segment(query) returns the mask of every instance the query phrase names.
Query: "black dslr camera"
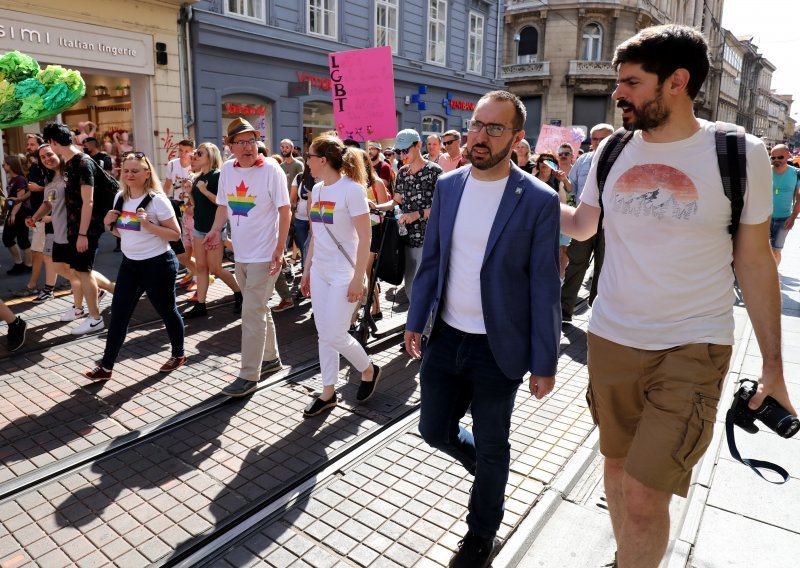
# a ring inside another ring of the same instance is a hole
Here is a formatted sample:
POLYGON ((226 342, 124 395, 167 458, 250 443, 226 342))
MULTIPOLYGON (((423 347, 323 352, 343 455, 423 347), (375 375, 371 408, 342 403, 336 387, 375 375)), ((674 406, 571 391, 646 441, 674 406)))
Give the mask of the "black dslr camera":
POLYGON ((740 384, 740 388, 736 393, 730 410, 734 424, 751 434, 758 433, 759 429, 754 420, 758 419, 776 433, 785 438, 790 438, 800 430, 800 421, 797 417, 792 415, 773 398, 768 395, 761 406, 755 410, 751 410, 748 406, 749 400, 756 394, 758 382, 750 380, 743 380, 740 384))

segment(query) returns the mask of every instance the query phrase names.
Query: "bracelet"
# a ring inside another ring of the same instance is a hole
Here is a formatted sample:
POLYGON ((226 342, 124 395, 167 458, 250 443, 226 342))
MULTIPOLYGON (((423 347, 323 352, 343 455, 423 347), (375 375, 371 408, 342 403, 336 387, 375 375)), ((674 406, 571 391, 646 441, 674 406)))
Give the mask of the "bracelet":
POLYGON ((79 233, 78 236, 81 237, 88 237, 86 236, 88 235, 84 234, 79 233))

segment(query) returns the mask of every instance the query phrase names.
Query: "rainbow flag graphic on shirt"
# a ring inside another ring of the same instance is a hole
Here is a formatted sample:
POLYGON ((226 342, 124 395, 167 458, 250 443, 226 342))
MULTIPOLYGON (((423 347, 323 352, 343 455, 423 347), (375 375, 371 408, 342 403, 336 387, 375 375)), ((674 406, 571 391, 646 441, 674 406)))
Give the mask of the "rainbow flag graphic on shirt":
POLYGON ((243 217, 248 217, 249 211, 256 206, 256 196, 246 195, 249 189, 242 180, 236 188, 235 193, 229 193, 227 196, 228 200, 228 204, 231 209, 234 216, 243 217))
POLYGON ((136 216, 134 212, 123 211, 118 218, 116 222, 116 228, 124 230, 141 231, 141 222, 136 216))
POLYGON ((323 201, 321 202, 317 202, 312 205, 309 215, 311 222, 321 222, 325 224, 333 224, 333 216, 336 204, 336 202, 323 201))

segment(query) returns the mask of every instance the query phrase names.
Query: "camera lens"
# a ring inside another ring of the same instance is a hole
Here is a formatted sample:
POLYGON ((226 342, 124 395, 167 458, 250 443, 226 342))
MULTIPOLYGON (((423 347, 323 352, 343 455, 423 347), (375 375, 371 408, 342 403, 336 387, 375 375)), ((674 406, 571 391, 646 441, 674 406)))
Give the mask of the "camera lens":
POLYGON ((796 417, 792 415, 785 409, 773 398, 769 396, 767 396, 760 408, 755 411, 756 416, 767 426, 781 436, 785 438, 791 438, 800 428, 800 420, 796 417))

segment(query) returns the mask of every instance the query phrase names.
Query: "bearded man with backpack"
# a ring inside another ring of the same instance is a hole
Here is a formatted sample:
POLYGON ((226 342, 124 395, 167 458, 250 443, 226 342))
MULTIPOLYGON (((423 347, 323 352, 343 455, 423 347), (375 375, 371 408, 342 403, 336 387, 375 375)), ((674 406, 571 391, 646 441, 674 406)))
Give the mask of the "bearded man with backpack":
POLYGON ((578 208, 561 207, 561 231, 581 241, 593 235, 601 221, 605 236, 605 258, 588 332, 589 407, 600 432, 600 449, 605 458, 605 490, 618 551, 615 567, 657 568, 666 549, 669 535, 669 504, 672 493, 686 497, 693 469, 710 444, 719 399, 733 346, 734 273, 738 279, 763 359, 761 381, 748 406, 756 410, 770 394, 790 413, 796 414, 787 394, 781 355, 781 304, 776 265, 769 247, 769 221, 772 210, 770 167, 764 143, 752 135, 716 133, 729 128, 695 118, 692 104, 709 70, 708 46, 701 33, 687 26, 669 25, 647 28, 617 47, 613 62, 617 75, 617 87, 612 96, 621 110, 625 132, 606 137, 595 154, 578 208))
MULTIPOLYGON (((91 332, 98 332, 105 327, 99 310, 98 283, 93 267, 100 237, 104 231, 103 220, 107 212, 112 208, 114 196, 119 188, 119 183, 110 176, 88 155, 82 152, 74 143, 71 131, 67 125, 59 123, 48 123, 44 129, 43 138, 65 162, 65 186, 64 197, 67 219, 67 246, 64 251, 65 257, 62 261, 67 263, 79 279, 88 310, 88 317, 70 331, 76 335, 91 332)), ((81 316, 75 308, 75 318, 81 316)))

